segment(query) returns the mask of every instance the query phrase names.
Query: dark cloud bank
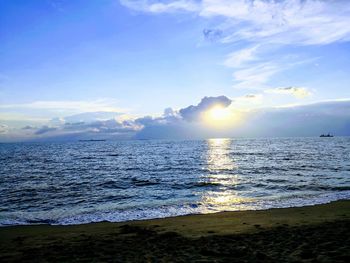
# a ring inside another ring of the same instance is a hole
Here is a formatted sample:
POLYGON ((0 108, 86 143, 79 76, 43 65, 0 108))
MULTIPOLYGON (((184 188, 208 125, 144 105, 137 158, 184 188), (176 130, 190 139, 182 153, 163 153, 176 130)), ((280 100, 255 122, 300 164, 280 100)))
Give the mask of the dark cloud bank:
POLYGON ((83 139, 106 139, 110 140, 127 139, 202 139, 216 137, 254 137, 297 136, 317 136, 323 133, 330 132, 338 136, 350 136, 350 101, 333 101, 293 107, 261 109, 245 113, 242 122, 234 127, 224 129, 220 129, 206 126, 199 121, 202 113, 206 111, 215 105, 220 105, 227 108, 232 101, 223 95, 218 97, 205 97, 196 105, 192 105, 177 111, 170 108, 165 109, 164 114, 160 117, 155 118, 147 116, 133 120, 123 121, 118 121, 114 119, 96 120, 96 116, 101 117, 103 113, 86 113, 64 118, 58 126, 55 119, 56 126, 44 126, 33 131, 33 140, 40 141, 65 141, 83 139))

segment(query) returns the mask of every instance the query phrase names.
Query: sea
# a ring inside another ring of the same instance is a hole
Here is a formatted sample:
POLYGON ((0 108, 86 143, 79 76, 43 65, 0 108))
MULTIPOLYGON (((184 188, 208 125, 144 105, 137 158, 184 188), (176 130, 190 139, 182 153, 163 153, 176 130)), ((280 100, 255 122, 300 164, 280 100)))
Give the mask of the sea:
POLYGON ((150 140, 31 143, 8 143, 0 144, 0 226, 38 224, 66 225, 105 221, 113 222, 168 217, 189 214, 211 213, 223 211, 254 210, 273 208, 305 206, 350 198, 350 137, 337 137, 329 138, 309 137, 307 138, 260 138, 252 139, 230 138, 199 140, 150 140))

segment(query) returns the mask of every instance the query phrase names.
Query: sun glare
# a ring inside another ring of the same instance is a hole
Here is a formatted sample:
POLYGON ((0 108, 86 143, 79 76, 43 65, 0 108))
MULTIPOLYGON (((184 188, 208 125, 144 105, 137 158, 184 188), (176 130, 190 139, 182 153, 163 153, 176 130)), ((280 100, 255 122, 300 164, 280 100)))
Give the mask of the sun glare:
POLYGON ((222 107, 223 106, 218 105, 210 109, 206 112, 204 114, 203 118, 205 122, 206 123, 210 125, 220 126, 225 125, 230 123, 232 119, 232 113, 230 110, 230 109, 222 107))
POLYGON ((209 110, 209 115, 212 120, 224 120, 229 118, 229 111, 227 109, 220 106, 218 106, 209 110))
POLYGON ((223 129, 232 128, 238 125, 242 122, 242 116, 243 118, 242 112, 238 111, 240 110, 235 110, 229 107, 224 107, 220 105, 216 105, 208 110, 202 115, 202 119, 205 124, 212 127, 213 128, 217 129, 215 128, 223 129))

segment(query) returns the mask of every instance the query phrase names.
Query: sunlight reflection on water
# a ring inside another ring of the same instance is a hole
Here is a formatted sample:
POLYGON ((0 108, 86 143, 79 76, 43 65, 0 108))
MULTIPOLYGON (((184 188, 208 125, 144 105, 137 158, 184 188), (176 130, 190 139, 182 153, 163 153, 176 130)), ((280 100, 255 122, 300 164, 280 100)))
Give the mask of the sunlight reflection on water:
POLYGON ((210 139, 207 141, 208 143, 207 161, 208 169, 212 172, 217 172, 234 169, 236 166, 233 159, 229 156, 230 151, 230 147, 232 140, 230 139, 223 138, 219 138, 217 139, 210 139))
POLYGON ((220 211, 232 209, 232 205, 238 206, 245 210, 249 208, 245 203, 253 200, 250 198, 240 196, 238 192, 234 188, 238 183, 238 174, 232 172, 237 171, 238 167, 233 159, 230 155, 234 141, 232 139, 224 138, 207 139, 208 146, 207 157, 207 164, 210 174, 207 178, 209 182, 220 186, 218 191, 207 191, 203 193, 201 202, 204 204, 204 209, 215 210, 220 211))

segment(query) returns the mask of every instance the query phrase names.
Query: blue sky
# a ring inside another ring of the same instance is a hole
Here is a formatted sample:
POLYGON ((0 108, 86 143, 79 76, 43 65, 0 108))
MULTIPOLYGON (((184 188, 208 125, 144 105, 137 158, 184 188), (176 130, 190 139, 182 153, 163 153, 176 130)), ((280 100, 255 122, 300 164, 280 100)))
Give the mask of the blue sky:
MULTIPOLYGON (((350 99, 350 3, 345 0, 332 1, 310 0, 275 1, 271 0, 205 0, 201 1, 181 0, 158 1, 138 0, 102 0, 96 1, 40 0, 36 1, 0 0, 0 140, 5 141, 31 139, 38 137, 63 136, 87 132, 91 135, 103 134, 100 126, 91 128, 89 124, 101 121, 114 120, 118 131, 109 133, 116 137, 132 130, 132 137, 147 126, 136 121, 150 115, 162 123, 171 121, 162 112, 171 106, 173 119, 185 121, 179 112, 190 105, 196 105, 205 97, 225 96, 231 100, 229 107, 234 115, 238 111, 253 112, 284 107, 293 107, 327 101, 342 101, 350 99), (74 132, 66 127, 68 119, 85 122, 85 126, 74 132)), ((181 126, 192 127, 193 123, 182 123, 181 126)))

